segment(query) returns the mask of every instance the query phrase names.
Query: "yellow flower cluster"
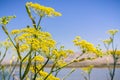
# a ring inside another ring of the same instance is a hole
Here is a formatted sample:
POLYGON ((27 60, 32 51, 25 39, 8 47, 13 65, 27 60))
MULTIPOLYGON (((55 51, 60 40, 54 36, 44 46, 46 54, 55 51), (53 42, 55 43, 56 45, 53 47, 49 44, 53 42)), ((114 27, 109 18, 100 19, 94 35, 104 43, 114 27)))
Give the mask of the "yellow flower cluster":
POLYGON ((107 39, 102 41, 104 42, 102 43, 109 45, 112 43, 112 39, 107 39))
POLYGON ((90 65, 90 66, 82 68, 83 71, 89 74, 90 74, 90 73, 94 66, 92 65, 90 65))
POLYGON ((112 30, 108 30, 107 33, 111 35, 114 35, 120 30, 116 29, 110 29, 112 30))
POLYGON ((95 47, 94 46, 93 44, 86 41, 87 40, 82 40, 78 35, 73 41, 75 46, 79 46, 85 54, 85 52, 92 53, 94 53, 98 55, 100 55, 100 51, 95 47))
POLYGON ((35 13, 36 11, 38 15, 42 17, 47 16, 61 16, 61 13, 57 12, 52 8, 50 7, 46 7, 36 3, 35 3, 30 2, 26 3, 26 7, 27 6, 31 8, 34 9, 35 13))
POLYGON ((8 40, 5 41, 1 43, 5 48, 9 48, 13 46, 11 42, 8 40))
POLYGON ((120 50, 117 50, 115 51, 110 50, 106 52, 109 54, 113 54, 119 56, 120 56, 120 50))
POLYGON ((14 35, 15 34, 19 34, 20 30, 16 29, 17 30, 12 30, 11 34, 14 35))
POLYGON ((63 60, 58 60, 57 62, 57 66, 60 67, 62 67, 66 65, 68 63, 63 60))
POLYGON ((67 50, 59 49, 61 50, 55 49, 53 49, 52 51, 53 57, 54 55, 56 59, 65 58, 74 53, 72 50, 67 50))
POLYGON ((33 60, 33 61, 44 62, 44 57, 42 56, 35 56, 33 60))
POLYGON ((5 16, 1 18, 0 19, 0 23, 1 25, 5 25, 9 23, 10 20, 16 17, 17 16, 5 16))
MULTIPOLYGON (((30 71, 33 73, 35 73, 35 66, 33 65, 30 66, 30 71)), ((38 70, 39 69, 42 67, 42 64, 38 64, 40 63, 36 64, 37 72, 38 70)), ((33 59, 33 61, 34 61, 34 60, 33 59)))
MULTIPOLYGON (((41 77, 42 75, 43 80, 48 74, 48 73, 44 71, 40 71, 39 73, 41 77)), ((56 77, 51 74, 47 79, 48 80, 60 80, 60 79, 56 77)))
POLYGON ((21 45, 20 46, 19 51, 22 52, 26 52, 24 51, 29 50, 29 46, 27 44, 23 44, 21 45))
POLYGON ((31 48, 33 49, 31 50, 40 51, 41 51, 47 54, 49 53, 49 49, 52 48, 54 48, 56 43, 52 38, 50 33, 46 32, 44 32, 37 30, 33 28, 23 28, 25 29, 18 30, 14 30, 10 33, 13 35, 17 35, 15 38, 16 43, 19 43, 21 53, 22 52, 23 52, 30 49, 31 48))

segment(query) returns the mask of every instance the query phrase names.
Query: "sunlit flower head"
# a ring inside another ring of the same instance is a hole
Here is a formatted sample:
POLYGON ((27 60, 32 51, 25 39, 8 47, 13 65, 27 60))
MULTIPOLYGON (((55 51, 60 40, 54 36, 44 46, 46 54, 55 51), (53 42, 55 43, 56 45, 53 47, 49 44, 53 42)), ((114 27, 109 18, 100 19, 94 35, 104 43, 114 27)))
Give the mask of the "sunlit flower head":
POLYGON ((36 13, 40 16, 42 17, 47 16, 61 16, 61 13, 55 11, 53 8, 49 7, 43 6, 37 3, 27 2, 26 5, 27 6, 30 8, 32 8, 34 11, 36 13))
POLYGON ((84 40, 77 36, 73 41, 74 45, 80 47, 80 49, 81 49, 83 53, 95 53, 98 57, 100 55, 100 51, 94 46, 95 45, 91 43, 85 40, 84 40))

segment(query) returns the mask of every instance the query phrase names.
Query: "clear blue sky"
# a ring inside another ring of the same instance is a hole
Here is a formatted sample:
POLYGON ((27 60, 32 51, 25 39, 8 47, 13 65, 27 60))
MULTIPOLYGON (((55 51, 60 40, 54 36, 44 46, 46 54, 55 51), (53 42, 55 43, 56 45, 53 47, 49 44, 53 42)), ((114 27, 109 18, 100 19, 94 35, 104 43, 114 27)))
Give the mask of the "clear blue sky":
MULTIPOLYGON (((9 31, 10 31, 13 29, 20 29, 30 24, 31 26, 31 22, 26 12, 25 7, 26 2, 30 1, 32 2, 36 2, 42 5, 49 6, 55 8, 55 10, 60 12, 62 13, 62 17, 44 18, 42 21, 42 26, 44 31, 47 31, 51 33, 53 37, 59 44, 59 45, 63 45, 67 48, 72 49, 76 51, 78 51, 71 41, 78 35, 90 42, 91 42, 96 45, 101 42, 102 39, 106 39, 108 36, 106 33, 107 30, 112 29, 119 29, 120 31, 120 0, 0 0, 0 17, 5 16, 12 15, 16 15, 17 17, 17 18, 11 21, 7 27, 8 27, 9 31)), ((5 37, 1 28, 0 31, 0 40, 4 40, 5 38, 5 37)), ((117 37, 116 41, 119 46, 120 44, 120 33, 115 37, 117 37)), ((103 49, 103 46, 102 47, 103 49)))

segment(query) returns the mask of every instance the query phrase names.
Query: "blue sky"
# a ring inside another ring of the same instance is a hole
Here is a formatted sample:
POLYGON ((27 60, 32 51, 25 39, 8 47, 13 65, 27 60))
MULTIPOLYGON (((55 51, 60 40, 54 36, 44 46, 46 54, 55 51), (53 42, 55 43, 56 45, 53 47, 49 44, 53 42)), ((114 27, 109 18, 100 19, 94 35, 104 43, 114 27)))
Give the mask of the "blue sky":
MULTIPOLYGON (((23 28, 27 25, 31 25, 31 22, 26 12, 25 7, 26 2, 28 2, 29 1, 38 3, 42 5, 52 7, 56 9, 54 10, 61 12, 62 14, 62 16, 60 17, 44 18, 41 23, 43 30, 46 31, 50 32, 55 40, 58 42, 58 45, 64 45, 66 48, 76 50, 74 51, 78 51, 78 49, 73 45, 72 40, 76 37, 74 36, 78 36, 78 35, 90 42, 96 45, 100 43, 100 44, 102 43, 101 40, 108 38, 108 35, 106 33, 107 30, 112 29, 119 29, 120 31, 120 0, 0 0, 0 17, 12 15, 16 15, 17 17, 10 22, 7 27, 10 32, 13 29, 19 29, 23 28)), ((4 40, 6 38, 4 33, 3 32, 1 27, 0 31, 1 37, 0 35, 0 40, 4 40)), ((119 45, 120 45, 120 34, 119 32, 116 36, 116 44, 119 45)), ((104 48, 103 46, 100 47, 104 48)))

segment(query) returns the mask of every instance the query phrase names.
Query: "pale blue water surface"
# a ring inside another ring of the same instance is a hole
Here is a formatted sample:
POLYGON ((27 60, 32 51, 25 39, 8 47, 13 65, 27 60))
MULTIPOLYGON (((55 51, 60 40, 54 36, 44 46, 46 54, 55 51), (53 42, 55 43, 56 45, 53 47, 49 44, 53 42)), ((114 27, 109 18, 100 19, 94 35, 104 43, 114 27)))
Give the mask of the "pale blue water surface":
MULTIPOLYGON (((94 68, 92 71, 90 76, 90 80, 110 80, 109 77, 109 73, 107 68, 94 68)), ((83 75, 83 71, 79 68, 78 68, 65 80, 84 80, 83 75)), ((62 70, 58 73, 58 77, 62 78, 60 79, 62 80, 63 77, 71 71, 71 68, 66 68, 62 70)), ((115 75, 114 80, 120 80, 120 68, 117 68, 116 71, 115 75)), ((49 71, 50 69, 51 68, 46 68, 46 71, 49 71)), ((0 80, 2 80, 2 77, 0 72, 0 80)), ((6 74, 5 72, 6 76, 8 75, 7 71, 6 74)), ((17 76, 19 73, 16 72, 17 76)), ((11 80, 13 80, 12 77, 11 80)))

